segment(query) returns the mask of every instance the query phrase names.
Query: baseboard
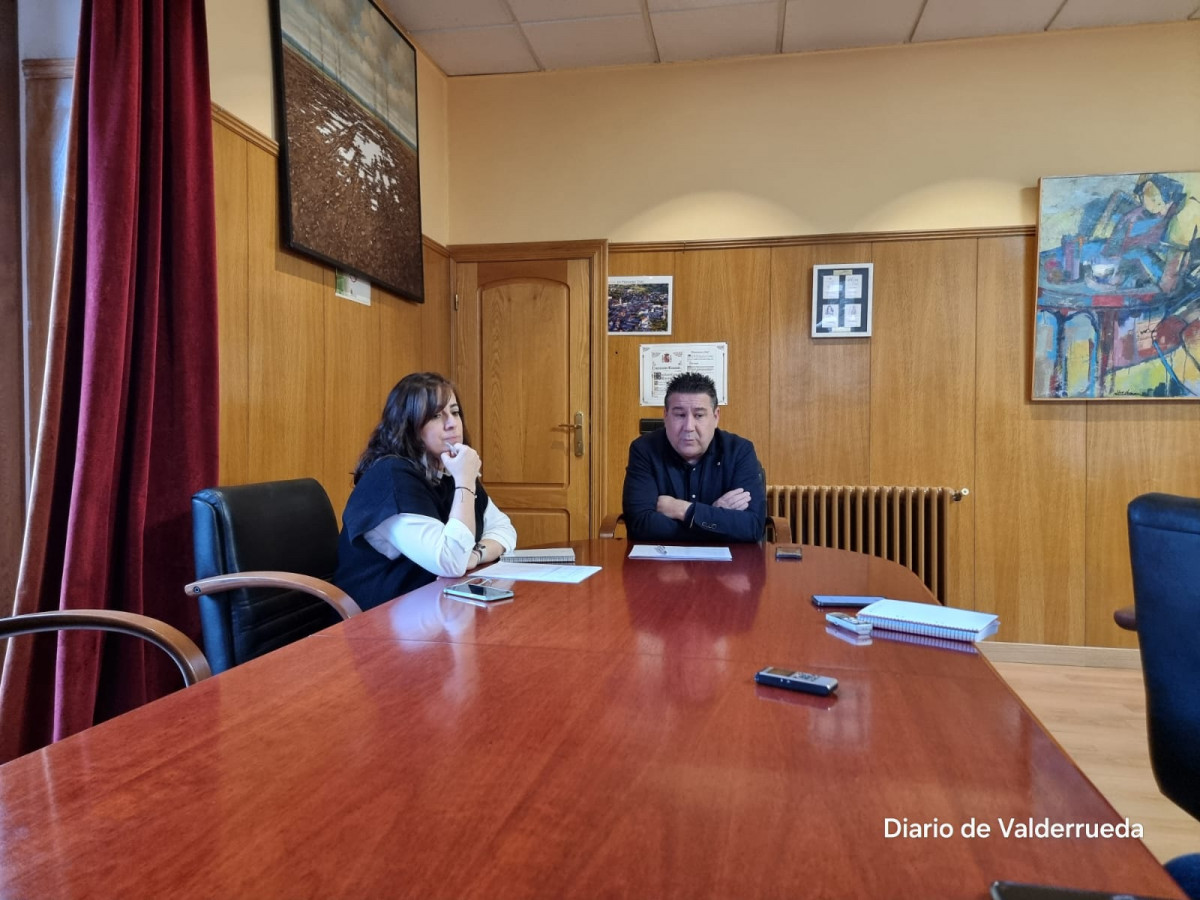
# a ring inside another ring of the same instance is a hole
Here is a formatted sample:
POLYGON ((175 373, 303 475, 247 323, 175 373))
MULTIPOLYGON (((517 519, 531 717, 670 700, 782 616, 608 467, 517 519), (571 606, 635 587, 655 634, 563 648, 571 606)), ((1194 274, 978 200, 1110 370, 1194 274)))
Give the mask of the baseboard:
POLYGON ((976 645, 989 660, 997 662, 1028 663, 1049 665, 1124 668, 1137 669, 1141 667, 1139 650, 1132 648, 1112 648, 997 642, 983 642, 976 645))

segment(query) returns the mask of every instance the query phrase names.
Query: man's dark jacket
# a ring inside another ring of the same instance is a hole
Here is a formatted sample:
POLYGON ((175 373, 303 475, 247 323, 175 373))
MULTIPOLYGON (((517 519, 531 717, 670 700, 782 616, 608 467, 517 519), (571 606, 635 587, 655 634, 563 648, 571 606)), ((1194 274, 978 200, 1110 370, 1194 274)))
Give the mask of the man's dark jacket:
POLYGON ((623 515, 630 540, 669 542, 753 542, 762 539, 766 512, 765 487, 761 468, 752 442, 717 428, 705 455, 694 465, 687 464, 670 445, 665 430, 660 428, 631 442, 623 495, 623 515), (737 511, 712 507, 712 503, 727 492, 736 488, 746 489, 751 495, 750 507, 737 511), (682 522, 658 512, 656 508, 659 495, 666 495, 693 503, 682 522))

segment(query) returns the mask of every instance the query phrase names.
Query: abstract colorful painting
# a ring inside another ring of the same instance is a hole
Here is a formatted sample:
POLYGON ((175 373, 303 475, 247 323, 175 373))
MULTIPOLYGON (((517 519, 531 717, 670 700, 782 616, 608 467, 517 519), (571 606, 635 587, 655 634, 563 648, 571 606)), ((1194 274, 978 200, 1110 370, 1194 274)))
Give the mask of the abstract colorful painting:
POLYGON ((1038 258, 1033 363, 1033 399, 1197 399, 1200 391, 1200 173, 1167 173, 1041 178, 1038 230, 1038 258))
POLYGON ((289 245, 410 300, 423 301, 423 267, 417 122, 416 57, 414 48, 371 0, 274 0, 276 75, 283 196, 284 234, 289 245))

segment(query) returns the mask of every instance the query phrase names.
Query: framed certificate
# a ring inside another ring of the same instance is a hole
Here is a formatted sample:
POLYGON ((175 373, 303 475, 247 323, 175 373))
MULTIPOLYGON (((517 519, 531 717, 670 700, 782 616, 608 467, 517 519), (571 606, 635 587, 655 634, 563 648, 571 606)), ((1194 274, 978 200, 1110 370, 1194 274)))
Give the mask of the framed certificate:
POLYGON ((724 342, 712 343, 664 344, 641 344, 640 349, 640 405, 645 406, 663 406, 667 384, 677 375, 687 372, 695 372, 706 375, 712 379, 716 388, 718 405, 727 404, 728 356, 728 345, 724 342))
POLYGON ((812 308, 812 326, 811 333, 813 337, 865 337, 871 335, 873 302, 873 263, 854 263, 852 264, 818 265, 813 267, 812 308))

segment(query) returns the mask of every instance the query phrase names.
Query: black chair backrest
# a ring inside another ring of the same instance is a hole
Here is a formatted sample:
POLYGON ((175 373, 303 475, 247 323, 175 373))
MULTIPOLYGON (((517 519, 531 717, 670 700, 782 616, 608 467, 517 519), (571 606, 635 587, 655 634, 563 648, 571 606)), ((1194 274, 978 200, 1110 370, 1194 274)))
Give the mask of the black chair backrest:
MULTIPOLYGON (((192 497, 193 529, 197 578, 260 570, 283 571, 329 579, 337 567, 338 527, 333 508, 323 487, 313 478, 204 489, 192 497)), ((336 612, 323 601, 302 592, 255 588, 198 597, 205 653, 215 674, 340 621, 336 612)))
POLYGON ((1141 496, 1129 503, 1128 518, 1136 619, 1146 691, 1149 740, 1152 768, 1162 793, 1194 817, 1200 818, 1200 500, 1156 493, 1141 496))

